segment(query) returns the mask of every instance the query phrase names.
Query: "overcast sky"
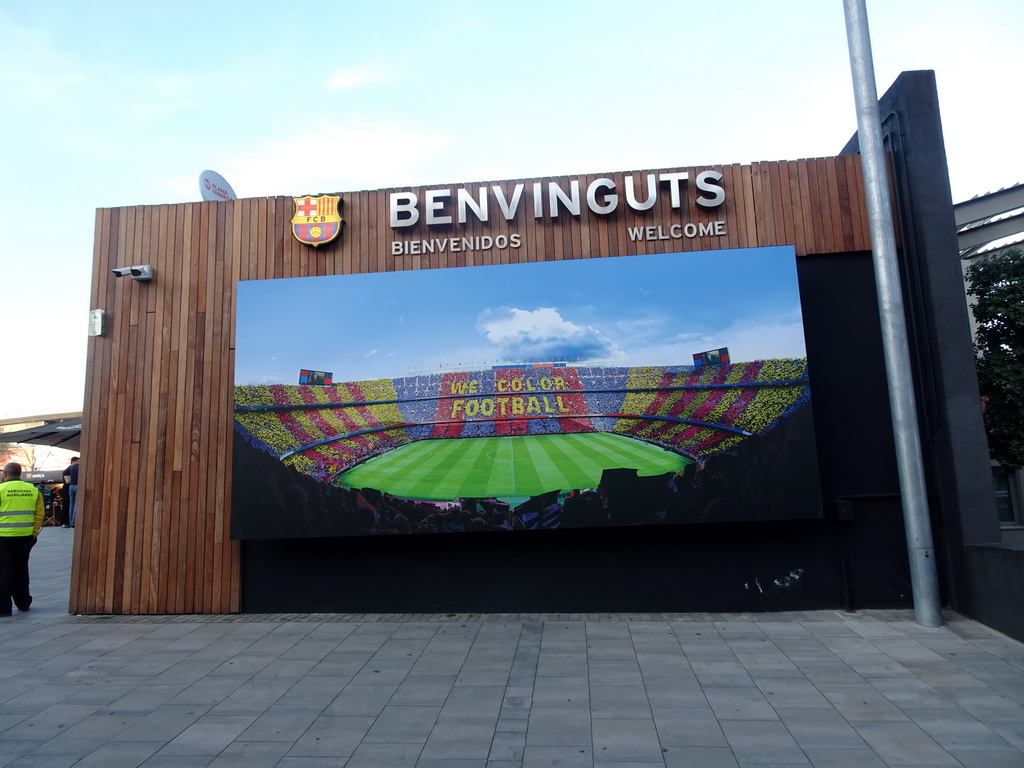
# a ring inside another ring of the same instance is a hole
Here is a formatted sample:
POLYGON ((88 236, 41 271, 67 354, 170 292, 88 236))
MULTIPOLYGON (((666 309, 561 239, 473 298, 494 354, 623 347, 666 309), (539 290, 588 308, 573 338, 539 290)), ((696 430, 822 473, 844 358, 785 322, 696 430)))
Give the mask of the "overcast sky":
MULTIPOLYGON (((792 159, 836 154, 855 131, 856 124, 841 0, 720 0, 716 2, 456 2, 324 3, 304 8, 260 1, 159 3, 38 0, 0 3, 0 257, 4 272, 3 320, 6 337, 38 353, 47 376, 4 375, 0 384, 0 417, 77 410, 82 406, 95 208, 199 200, 198 175, 204 168, 219 171, 241 197, 461 182, 488 179, 792 159)), ((936 70, 954 202, 1024 180, 1019 85, 1024 65, 1024 4, 1018 0, 867 2, 880 93, 904 70, 936 70)))

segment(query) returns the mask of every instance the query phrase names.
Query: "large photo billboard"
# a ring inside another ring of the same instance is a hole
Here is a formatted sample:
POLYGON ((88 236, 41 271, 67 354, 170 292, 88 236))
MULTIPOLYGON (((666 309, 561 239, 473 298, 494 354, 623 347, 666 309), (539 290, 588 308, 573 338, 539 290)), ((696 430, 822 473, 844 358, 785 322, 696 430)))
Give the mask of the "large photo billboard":
POLYGON ((810 392, 794 248, 771 247, 239 282, 236 319, 232 536, 239 539, 518 531, 584 527, 681 524, 811 518, 821 515, 810 392), (332 377, 309 378, 310 366, 332 377))

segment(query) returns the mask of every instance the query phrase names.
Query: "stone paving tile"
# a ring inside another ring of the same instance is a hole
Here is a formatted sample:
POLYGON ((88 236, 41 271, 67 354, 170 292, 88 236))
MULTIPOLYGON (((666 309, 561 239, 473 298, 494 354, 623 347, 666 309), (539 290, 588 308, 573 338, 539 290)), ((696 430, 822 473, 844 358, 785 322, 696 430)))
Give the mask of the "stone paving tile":
POLYGON ((653 679, 645 679, 645 687, 649 702, 652 707, 680 707, 707 706, 707 700, 699 683, 694 679, 684 678, 662 677, 653 679))
POLYGON ((0 704, 0 716, 6 716, 11 715, 25 717, 35 715, 50 707, 66 700, 78 692, 73 686, 58 686, 40 685, 17 695, 0 704))
MULTIPOLYGON (((940 629, 916 626, 912 611, 792 612, 777 614, 280 614, 261 616, 67 617, 67 581, 47 576, 30 612, 5 624, 0 643, 0 765, 95 765, 301 767, 531 768, 560 765, 617 768, 841 766, 933 765, 996 768, 1024 765, 1024 646, 959 616, 940 629)), ((68 548, 73 538, 55 535, 51 542, 68 548)))
POLYGON ((345 768, 415 768, 423 747, 422 743, 409 744, 395 743, 370 743, 363 741, 345 764, 345 768))
POLYGON ((264 653, 255 653, 248 650, 226 660, 212 671, 211 674, 218 675, 232 675, 241 676, 248 680, 275 660, 275 655, 264 653))
POLYGON ((786 708, 805 708, 818 709, 823 708, 832 709, 831 705, 818 689, 804 678, 766 678, 757 680, 756 684, 765 699, 773 709, 786 708))
POLYGON ((720 661, 727 662, 736 660, 736 656, 733 650, 723 642, 711 642, 704 640, 697 642, 690 642, 684 639, 681 642, 681 647, 686 656, 694 665, 698 662, 709 662, 720 661))
POLYGON ((522 768, 585 768, 593 768, 594 758, 589 737, 585 744, 558 746, 549 746, 527 745, 524 750, 522 768))
POLYGON ((97 705, 77 705, 55 704, 22 721, 2 734, 3 740, 38 740, 45 741, 53 738, 61 734, 78 723, 94 715, 101 707, 97 705))
POLYGON ((382 660, 370 660, 357 674, 352 677, 352 683, 358 685, 385 685, 392 684, 396 687, 407 677, 413 665, 413 661, 408 659, 395 660, 386 659, 382 660))
POLYGON ((588 673, 588 661, 585 652, 581 652, 579 648, 573 651, 548 651, 545 646, 542 650, 538 660, 536 672, 538 676, 549 677, 586 677, 588 673))
POLYGON ((65 754, 85 757, 119 735, 141 719, 141 716, 132 716, 99 713, 90 716, 65 729, 35 750, 34 754, 65 754))
POLYGON ((440 705, 445 703, 455 683, 455 676, 416 676, 411 673, 399 686, 389 701, 393 704, 429 705, 433 704, 440 705))
POLYGON ((727 741, 740 765, 751 763, 798 764, 808 764, 809 762, 803 751, 785 725, 780 721, 725 720, 719 722, 727 741))
POLYGON ((207 715, 196 721, 167 743, 156 755, 161 756, 187 756, 208 755, 214 758, 231 743, 237 739, 257 719, 252 715, 207 715))
POLYGON ((112 738, 115 741, 155 741, 165 743, 174 738, 194 723, 207 712, 206 706, 198 704, 192 705, 179 705, 167 704, 155 709, 112 738))
POLYGON ((285 757, 349 757, 361 743, 365 735, 373 725, 375 718, 371 716, 328 716, 324 715, 316 719, 302 736, 293 745, 285 757))
POLYGON ((506 764, 514 764, 517 766, 521 765, 525 749, 525 745, 508 745, 492 743, 488 756, 487 768, 493 768, 497 765, 506 764))
MULTIPOLYGON (((211 709, 211 713, 220 715, 239 714, 260 714, 273 705, 289 690, 290 686, 285 683, 255 683, 238 680, 239 685, 226 697, 215 704, 211 709)), ((191 700, 186 703, 197 705, 204 703, 200 700, 191 700)), ((170 700, 171 704, 177 703, 175 697, 170 700)), ((206 704, 211 704, 212 700, 207 700, 206 704)))
POLYGON ((591 714, 593 718, 635 719, 639 718, 652 719, 651 706, 645 689, 642 685, 612 686, 591 685, 590 690, 591 714))
POLYGON ((749 674, 739 661, 734 658, 729 660, 691 660, 691 665, 697 680, 703 686, 711 685, 722 686, 728 686, 732 685, 745 686, 753 685, 753 681, 749 674))
POLYGON ((861 721, 892 721, 907 720, 906 716, 891 702, 884 696, 872 687, 866 685, 857 687, 835 688, 821 688, 821 692, 840 713, 848 720, 852 722, 861 721))
POLYGON ((833 662, 840 661, 838 656, 814 638, 798 638, 794 639, 782 638, 775 641, 776 647, 799 669, 799 662, 818 661, 828 661, 833 662))
POLYGON ((214 758, 210 756, 192 756, 170 755, 162 755, 158 753, 143 763, 144 768, 205 768, 211 763, 214 758))
POLYGON ((411 676, 429 676, 454 677, 459 674, 466 661, 468 651, 452 651, 442 650, 436 651, 428 650, 418 658, 410 671, 411 676))
POLYGON ((527 734, 527 746, 568 746, 580 744, 591 745, 591 721, 589 707, 574 705, 564 706, 533 706, 530 712, 527 734))
POLYGON ((805 748, 805 754, 815 768, 889 768, 889 764, 885 763, 871 748, 855 749, 825 748, 805 748))
POLYGON ((102 708, 107 713, 139 714, 146 715, 167 703, 178 703, 200 705, 205 702, 195 701, 174 702, 176 698, 189 688, 180 685, 139 685, 102 708))
POLYGON ((902 664, 918 678, 938 689, 943 690, 958 688, 977 688, 979 684, 979 679, 950 662, 944 660, 937 662, 921 662, 907 661, 902 664))
POLYGON ((1024 753, 1024 721, 1019 721, 1014 723, 1004 722, 998 722, 989 724, 990 728, 1010 744, 1024 753))
POLYGON ((1020 768, 1022 764, 1021 753, 1015 749, 977 748, 951 748, 950 753, 965 768, 1020 768))
POLYGON ((786 678, 803 678, 802 673, 789 658, 779 651, 756 653, 737 653, 737 660, 746 670, 753 679, 786 678))
POLYGON ((877 678, 888 677, 909 678, 914 674, 901 663, 881 653, 852 653, 841 655, 841 659, 857 674, 864 678, 877 678))
POLYGON ((980 721, 970 713, 960 709, 942 709, 940 710, 907 710, 907 714, 913 722, 925 731, 938 743, 947 749, 960 748, 1004 749, 1013 745, 997 733, 990 725, 980 721))
POLYGON ((686 747, 672 746, 664 749, 664 761, 666 768, 739 768, 732 750, 728 747, 686 747))
POLYGON ((457 684, 464 685, 504 685, 508 683, 512 663, 511 659, 485 659, 478 660, 469 659, 463 665, 457 677, 457 684))
POLYGON ((274 703, 282 706, 325 707, 335 701, 340 694, 350 683, 350 679, 346 677, 319 676, 309 675, 300 679, 289 687, 274 703))
POLYGON ((260 741, 233 741, 208 764, 213 768, 275 768, 290 748, 291 744, 284 742, 260 741))
POLYGON ((363 743, 382 743, 425 744, 438 720, 438 716, 441 711, 440 706, 403 705, 385 707, 363 739, 363 743))
POLYGON ((450 693, 440 709, 440 719, 446 719, 464 717, 490 717, 497 718, 501 710, 506 690, 505 686, 456 684, 451 688, 450 693))
MULTIPOLYGON (((146 760, 154 755, 164 744, 157 742, 112 742, 103 744, 74 764, 78 768, 110 768, 114 766, 135 766, 142 765, 146 760)), ((0 756, 0 765, 4 764, 0 756)))
POLYGON ((525 717, 517 718, 513 718, 499 717, 495 729, 495 739, 499 738, 502 734, 513 734, 525 740, 525 735, 528 729, 528 722, 529 712, 527 712, 525 717))
POLYGON ((943 657, 920 642, 908 638, 897 632, 893 637, 873 639, 873 645, 895 661, 913 661, 917 662, 944 661, 943 657))
POLYGON ((495 731, 495 720, 483 718, 462 718, 458 720, 439 720, 427 739, 421 754, 421 760, 447 760, 451 761, 464 760, 486 760, 495 731))
POLYGON ((201 680, 223 663, 215 659, 196 659, 191 656, 187 657, 166 669, 151 680, 152 684, 179 684, 190 685, 201 680))
POLYGON ((674 651, 655 652, 651 651, 640 651, 636 653, 636 658, 644 677, 659 677, 668 676, 680 678, 688 677, 697 680, 689 660, 680 648, 674 651))
POLYGON ((238 737, 240 741, 256 743, 268 741, 294 743, 322 713, 323 707, 306 707, 275 704, 258 716, 252 722, 238 737))
POLYGON ((716 717, 720 720, 777 720, 778 716, 765 697, 757 687, 751 684, 747 686, 704 686, 703 691, 716 717))
POLYGON ((859 722, 852 725, 877 755, 887 764, 911 766, 946 766, 959 767, 960 763, 938 743, 914 722, 859 722))
POLYGON ((868 748, 864 740, 840 713, 828 706, 814 709, 790 709, 782 708, 775 710, 800 747, 806 751, 810 749, 831 749, 864 750, 868 748))
POLYGON ((238 677, 218 677, 208 676, 199 679, 189 685, 169 699, 167 703, 188 704, 218 704, 223 701, 245 684, 245 680, 238 677))
POLYGON ((359 685, 351 684, 344 687, 325 710, 324 714, 332 717, 345 716, 367 716, 376 717, 386 706, 397 689, 397 685, 359 685))
POLYGON ((718 720, 709 706, 703 707, 652 707, 652 713, 662 746, 716 748, 729 747, 718 720))
POLYGON ((881 693, 891 702, 902 710, 915 709, 953 709, 958 706, 954 701, 941 691, 916 678, 872 678, 868 680, 873 687, 881 693))
POLYGON ((1024 706, 993 690, 980 688, 976 689, 959 689, 950 689, 946 692, 949 698, 961 708, 982 720, 988 722, 996 722, 1000 721, 1015 722, 1024 721, 1024 706))
POLYGON ((0 765, 6 766, 9 765, 21 757, 32 752, 45 742, 40 741, 22 740, 10 740, 0 739, 0 765))
MULTIPOLYGON (((496 727, 495 733, 492 742, 492 751, 495 746, 521 748, 525 746, 526 742, 526 730, 516 731, 500 730, 496 727)), ((507 760, 508 758, 502 758, 507 760)))

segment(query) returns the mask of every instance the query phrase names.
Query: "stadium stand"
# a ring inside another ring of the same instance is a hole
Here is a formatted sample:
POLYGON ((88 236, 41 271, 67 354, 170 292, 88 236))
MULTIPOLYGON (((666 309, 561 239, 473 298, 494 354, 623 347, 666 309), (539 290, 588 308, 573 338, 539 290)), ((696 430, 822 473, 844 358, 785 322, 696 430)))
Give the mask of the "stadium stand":
MULTIPOLYGON (((509 367, 316 386, 280 385, 235 387, 235 431, 250 445, 317 481, 329 482, 357 464, 417 440, 607 431, 646 441, 697 460, 701 466, 711 457, 726 452, 750 435, 766 432, 809 398, 806 359, 777 359, 702 367, 509 367)), ((472 525, 473 517, 459 524, 472 525)))

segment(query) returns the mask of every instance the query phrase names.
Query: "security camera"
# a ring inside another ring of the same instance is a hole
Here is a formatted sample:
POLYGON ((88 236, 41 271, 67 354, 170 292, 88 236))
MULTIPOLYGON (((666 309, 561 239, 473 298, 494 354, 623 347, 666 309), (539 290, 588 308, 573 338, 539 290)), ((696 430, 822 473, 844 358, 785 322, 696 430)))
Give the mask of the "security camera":
POLYGON ((112 269, 113 274, 117 277, 131 276, 134 280, 141 281, 148 281, 153 279, 154 270, 151 265, 139 265, 130 267, 116 268, 112 269))

